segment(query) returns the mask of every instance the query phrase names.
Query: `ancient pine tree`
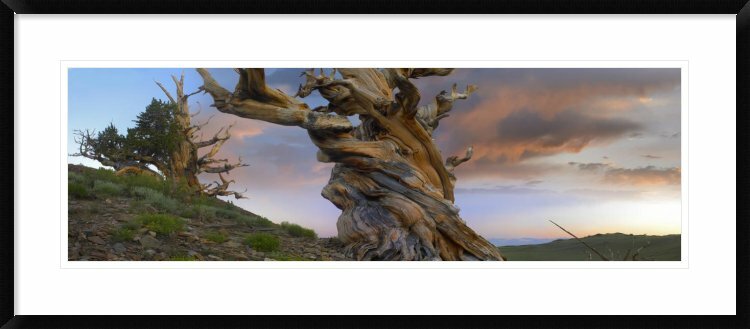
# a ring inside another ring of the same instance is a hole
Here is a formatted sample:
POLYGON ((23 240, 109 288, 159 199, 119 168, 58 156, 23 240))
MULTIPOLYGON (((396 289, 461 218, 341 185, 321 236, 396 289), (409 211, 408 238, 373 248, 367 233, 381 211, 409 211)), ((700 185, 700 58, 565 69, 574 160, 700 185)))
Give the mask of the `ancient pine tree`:
POLYGON ((172 150, 169 160, 169 170, 177 177, 183 178, 189 186, 208 196, 227 196, 232 195, 238 199, 245 197, 239 192, 228 190, 228 186, 235 181, 226 179, 223 175, 238 167, 247 166, 240 159, 235 163, 230 163, 228 159, 216 159, 215 157, 226 141, 231 137, 230 133, 231 125, 219 129, 211 139, 201 140, 200 130, 210 122, 210 117, 206 122, 199 124, 192 124, 191 119, 198 115, 200 111, 193 114, 189 112, 188 98, 201 90, 188 94, 184 94, 184 73, 178 79, 172 75, 176 93, 172 95, 161 83, 156 82, 171 103, 176 105, 174 119, 181 133, 176 145, 172 150), (204 172, 218 174, 220 180, 209 184, 203 184, 199 182, 197 175, 204 172), (198 150, 207 147, 211 147, 208 152, 198 157, 198 150))
POLYGON ((327 75, 310 70, 303 72, 304 80, 295 96, 266 86, 264 69, 235 69, 240 78, 233 91, 220 86, 207 69, 197 69, 205 84, 200 88, 212 96, 216 108, 221 112, 287 126, 296 126, 306 129, 313 144, 319 148, 317 160, 335 163, 329 182, 323 189, 322 195, 342 211, 337 222, 338 236, 345 245, 345 254, 359 260, 503 260, 497 248, 466 225, 454 203, 455 167, 468 160, 473 153, 470 147, 464 156, 451 156, 444 160, 431 136, 442 118, 447 117, 455 100, 467 98, 477 88, 470 84, 464 92, 459 92, 454 84, 451 92, 440 92, 431 105, 419 106, 421 95, 411 80, 429 76, 447 76, 453 69, 429 68, 404 69, 340 68, 327 75), (315 90, 329 102, 326 106, 311 108, 299 99, 310 95, 315 90), (357 115, 361 123, 355 127, 347 117, 357 115))

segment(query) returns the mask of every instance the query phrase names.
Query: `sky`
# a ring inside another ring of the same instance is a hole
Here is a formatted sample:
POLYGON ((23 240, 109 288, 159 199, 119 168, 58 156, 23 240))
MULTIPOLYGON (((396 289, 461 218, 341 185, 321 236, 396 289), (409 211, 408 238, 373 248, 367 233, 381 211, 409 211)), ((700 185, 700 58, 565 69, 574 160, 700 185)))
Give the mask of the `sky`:
MULTIPOLYGON (((462 154, 468 145, 474 146, 474 158, 456 168, 456 205, 467 224, 487 239, 564 238, 569 236, 547 221, 551 219, 579 236, 601 233, 679 234, 681 225, 681 144, 680 68, 460 68, 447 77, 427 77, 415 81, 421 92, 423 105, 434 101, 435 95, 457 83, 462 91, 469 82, 480 87, 468 100, 456 101, 449 117, 443 120, 433 135, 444 157, 462 154)), ((190 97, 191 112, 202 110, 194 119, 198 122, 210 121, 203 129, 206 140, 222 127, 233 123, 232 136, 219 153, 217 158, 241 159, 250 166, 235 169, 228 176, 236 181, 233 190, 244 191, 248 199, 232 200, 237 205, 277 222, 288 221, 312 228, 322 237, 336 236, 336 220, 341 212, 320 195, 334 164, 317 163, 315 148, 302 128, 280 126, 221 113, 212 107, 209 95, 197 94, 190 97)), ((170 75, 185 74, 185 93, 196 91, 203 81, 194 69, 74 68, 68 71, 68 154, 77 151, 72 135, 75 129, 101 129, 112 122, 122 133, 153 98, 167 100, 155 81, 174 91, 170 75)), ((300 69, 266 69, 267 84, 293 95, 301 81, 300 69)), ((231 91, 238 77, 231 69, 209 69, 217 81, 231 91)), ((326 103, 316 92, 303 99, 312 108, 326 103)), ((101 166, 96 161, 70 156, 67 162, 95 167, 101 166)), ((217 181, 217 175, 203 174, 199 178, 205 182, 217 181)))

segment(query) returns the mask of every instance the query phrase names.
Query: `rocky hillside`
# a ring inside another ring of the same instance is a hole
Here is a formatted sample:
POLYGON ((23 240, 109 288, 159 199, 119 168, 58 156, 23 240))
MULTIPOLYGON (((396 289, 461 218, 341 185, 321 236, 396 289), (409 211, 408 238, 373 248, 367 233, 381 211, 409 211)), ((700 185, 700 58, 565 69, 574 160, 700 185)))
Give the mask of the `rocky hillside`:
POLYGON ((342 255, 340 242, 334 238, 318 238, 314 231, 291 223, 276 223, 219 199, 194 197, 155 178, 144 176, 117 177, 111 170, 97 169, 69 164, 68 200, 68 260, 75 261, 256 261, 350 260, 342 255))

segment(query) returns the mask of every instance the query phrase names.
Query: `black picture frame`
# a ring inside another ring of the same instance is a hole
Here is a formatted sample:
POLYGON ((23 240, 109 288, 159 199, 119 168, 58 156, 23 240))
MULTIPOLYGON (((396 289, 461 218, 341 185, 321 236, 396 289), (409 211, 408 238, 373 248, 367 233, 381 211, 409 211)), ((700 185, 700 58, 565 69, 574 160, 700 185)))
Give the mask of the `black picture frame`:
MULTIPOLYGON (((4 141, 14 140, 15 133, 13 129, 15 118, 10 109, 14 108, 14 46, 14 13, 23 14, 208 14, 234 13, 263 14, 527 14, 736 14, 737 108, 748 110, 750 106, 750 8, 748 0, 642 0, 620 1, 584 0, 507 0, 503 1, 481 0, 275 0, 271 1, 195 0, 59 0, 2 0, 0 7, 0 42, 3 54, 0 58, 0 89, 3 106, 0 133, 4 141)), ((2 328, 176 328, 214 327, 218 328, 253 327, 355 327, 360 328, 431 327, 479 328, 490 327, 629 328, 640 327, 701 328, 750 328, 748 297, 750 250, 748 220, 737 221, 737 257, 736 262, 737 316, 545 316, 459 317, 443 316, 395 317, 317 317, 313 316, 275 317, 212 317, 196 316, 184 317, 162 316, 14 316, 14 238, 15 194, 6 188, 1 191, 5 216, 0 221, 0 324, 5 323, 2 328)), ((9 143, 0 143, 0 152, 3 156, 0 186, 10 186, 14 177, 9 174, 15 166, 10 155, 16 149, 9 143)), ((741 129, 737 139, 746 141, 748 132, 741 129)), ((742 185, 745 180, 738 178, 737 182, 742 185)))

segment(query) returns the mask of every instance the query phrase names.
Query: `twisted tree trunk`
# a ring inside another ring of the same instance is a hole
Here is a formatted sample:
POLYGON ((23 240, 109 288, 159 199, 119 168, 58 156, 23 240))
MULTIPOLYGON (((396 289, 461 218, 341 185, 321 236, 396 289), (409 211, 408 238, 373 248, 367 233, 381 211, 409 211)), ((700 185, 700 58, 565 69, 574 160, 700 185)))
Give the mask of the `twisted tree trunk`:
POLYGON ((451 170, 471 157, 471 147, 464 157, 451 156, 444 162, 431 136, 440 119, 447 117, 455 100, 467 98, 476 87, 470 85, 464 93, 459 93, 454 85, 452 91, 439 93, 434 104, 418 107, 420 94, 409 79, 435 75, 442 76, 449 75, 453 69, 337 69, 342 78, 337 80, 335 72, 327 76, 322 71, 316 76, 312 70, 304 72, 306 79, 295 96, 305 97, 316 90, 330 103, 326 106, 312 109, 296 98, 266 87, 263 69, 237 69, 240 79, 233 93, 221 87, 205 69, 197 69, 205 81, 202 89, 213 97, 215 107, 221 112, 282 125, 302 127, 308 131, 311 140, 319 148, 318 161, 336 163, 328 183, 321 194, 342 211, 337 223, 339 237, 346 246, 345 254, 359 260, 503 260, 498 249, 467 226, 453 204, 454 177, 451 170), (355 128, 347 117, 358 114, 362 123, 355 128))

